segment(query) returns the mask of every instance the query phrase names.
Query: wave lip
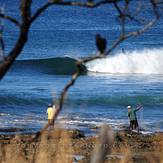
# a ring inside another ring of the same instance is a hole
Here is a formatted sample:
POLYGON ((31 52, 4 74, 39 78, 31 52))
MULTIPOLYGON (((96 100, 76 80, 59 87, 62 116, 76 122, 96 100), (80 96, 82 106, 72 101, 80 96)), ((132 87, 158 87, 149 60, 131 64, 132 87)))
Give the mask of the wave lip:
MULTIPOLYGON (((76 63, 78 60, 74 58, 68 57, 55 57, 57 58, 53 58, 37 59, 19 60, 16 61, 14 65, 14 68, 19 71, 19 70, 23 70, 26 69, 26 71, 39 72, 47 74, 60 75, 72 75, 76 70, 76 63)), ((82 70, 83 74, 86 72, 86 68, 85 65, 82 65, 81 68, 81 72, 82 70)))
POLYGON ((90 62, 86 64, 87 70, 91 72, 102 73, 109 73, 113 74, 117 73, 122 74, 163 74, 163 61, 162 63, 163 57, 163 48, 159 49, 145 49, 141 51, 135 51, 131 52, 127 51, 123 53, 121 52, 103 59, 98 59, 90 62))

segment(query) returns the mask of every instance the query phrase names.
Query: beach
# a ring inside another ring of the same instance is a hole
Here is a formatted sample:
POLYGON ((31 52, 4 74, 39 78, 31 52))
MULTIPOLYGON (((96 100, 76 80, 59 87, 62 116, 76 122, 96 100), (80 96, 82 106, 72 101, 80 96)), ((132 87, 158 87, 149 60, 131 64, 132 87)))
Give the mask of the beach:
MULTIPOLYGON (((24 163, 28 162, 29 163, 33 161, 36 162, 72 162, 74 163, 83 162, 83 163, 90 162, 93 157, 97 157, 96 148, 104 148, 107 152, 105 156, 105 162, 159 162, 163 161, 162 155, 163 149, 163 133, 158 133, 147 135, 140 134, 136 134, 130 135, 128 131, 124 131, 114 132, 114 138, 112 143, 108 144, 102 143, 99 135, 89 136, 85 136, 84 133, 78 130, 64 130, 58 128, 52 131, 46 131, 39 136, 35 133, 31 134, 7 135, 0 135, 0 159, 2 163, 13 162, 11 163, 19 162, 24 163)), ((100 152, 97 154, 100 155, 100 152)))

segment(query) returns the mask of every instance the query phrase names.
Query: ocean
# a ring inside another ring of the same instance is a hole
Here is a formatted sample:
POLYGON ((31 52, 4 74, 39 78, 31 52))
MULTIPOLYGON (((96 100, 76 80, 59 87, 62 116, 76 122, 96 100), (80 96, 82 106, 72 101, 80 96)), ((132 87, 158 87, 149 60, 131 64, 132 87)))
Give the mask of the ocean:
MULTIPOLYGON (((96 54, 95 35, 99 33, 106 38, 108 47, 111 46, 120 33, 120 28, 118 20, 114 17, 118 14, 111 6, 107 5, 92 9, 88 9, 77 7, 55 6, 50 8, 33 24, 29 34, 29 39, 23 50, 6 76, 1 80, 0 87, 0 129, 18 128, 22 132, 35 132, 39 130, 46 124, 47 120, 46 110, 49 103, 56 102, 64 86, 70 79, 72 74, 75 70, 75 63, 78 59, 96 54)), ((81 75, 75 84, 69 91, 64 104, 63 109, 57 120, 58 123, 65 128, 79 129, 88 134, 94 133, 98 127, 104 123, 112 126, 113 130, 119 130, 127 128, 129 125, 126 106, 131 105, 135 107, 139 104, 143 104, 143 108, 137 113, 138 120, 141 128, 144 133, 150 133, 163 131, 163 62, 163 22, 161 18, 157 25, 143 35, 125 41, 112 52, 107 58, 90 62, 85 65, 86 72, 81 75)), ((13 25, 6 21, 2 21, 4 25, 4 38, 6 47, 5 51, 6 55, 11 49, 16 41, 18 34, 18 29, 13 25)), ((5 0, 5 2, 1 0, 0 3, 5 9, 5 13, 20 19, 18 0, 5 0)), ((127 31, 138 29, 141 26, 135 22, 127 24, 127 31)), ((45 1, 33 1, 32 13, 45 1)), ((148 12, 144 12, 144 17, 149 18, 152 16, 148 12)), ((149 6, 144 6, 148 9, 149 6)))

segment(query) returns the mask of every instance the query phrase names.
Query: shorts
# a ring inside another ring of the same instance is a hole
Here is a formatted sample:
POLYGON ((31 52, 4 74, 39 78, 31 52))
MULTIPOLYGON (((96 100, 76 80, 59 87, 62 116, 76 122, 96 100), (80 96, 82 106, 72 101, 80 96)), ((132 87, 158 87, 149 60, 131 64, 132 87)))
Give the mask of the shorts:
POLYGON ((130 127, 135 126, 133 127, 138 127, 138 124, 137 119, 135 120, 131 120, 130 123, 130 127))
POLYGON ((54 125, 54 119, 48 119, 48 124, 50 125, 54 125))

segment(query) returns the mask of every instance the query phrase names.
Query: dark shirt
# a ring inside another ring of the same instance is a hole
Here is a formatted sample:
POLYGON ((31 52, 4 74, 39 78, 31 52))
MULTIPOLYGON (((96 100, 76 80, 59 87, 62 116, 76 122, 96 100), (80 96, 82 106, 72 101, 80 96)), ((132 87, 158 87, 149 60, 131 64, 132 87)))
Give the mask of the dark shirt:
POLYGON ((130 109, 132 110, 128 112, 128 116, 131 122, 132 121, 137 119, 136 116, 136 111, 138 110, 134 109, 130 109))

